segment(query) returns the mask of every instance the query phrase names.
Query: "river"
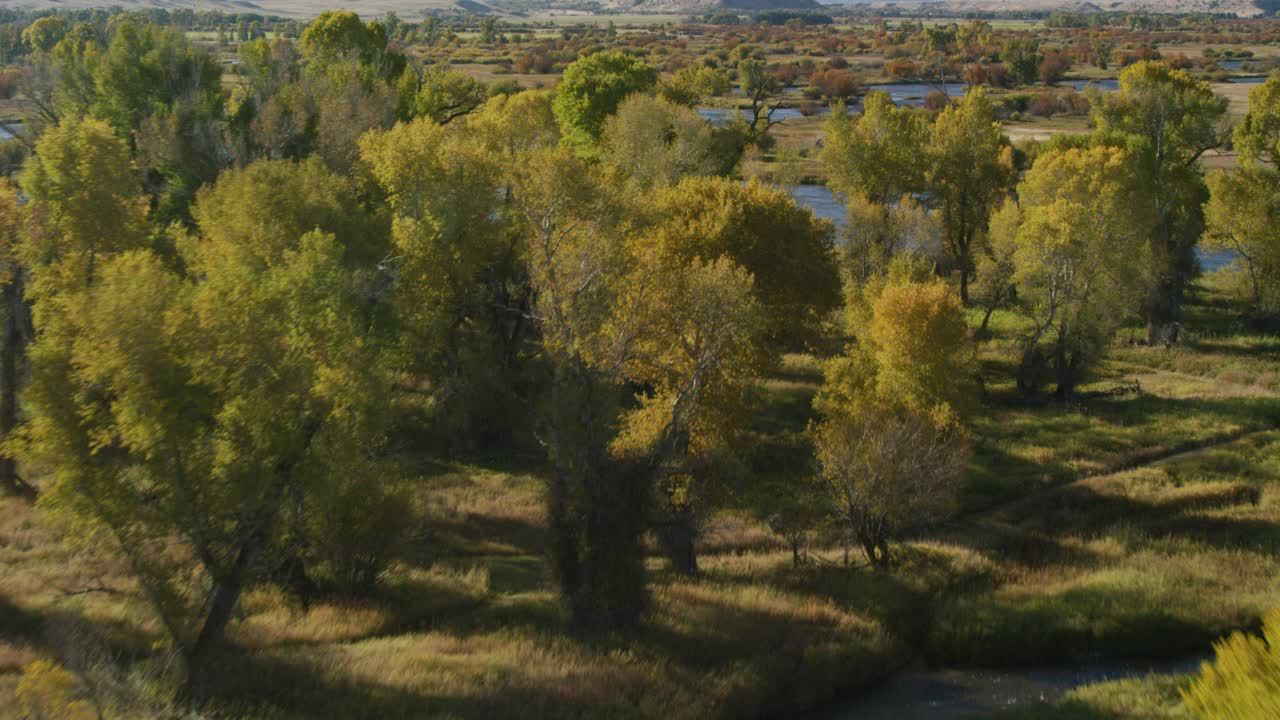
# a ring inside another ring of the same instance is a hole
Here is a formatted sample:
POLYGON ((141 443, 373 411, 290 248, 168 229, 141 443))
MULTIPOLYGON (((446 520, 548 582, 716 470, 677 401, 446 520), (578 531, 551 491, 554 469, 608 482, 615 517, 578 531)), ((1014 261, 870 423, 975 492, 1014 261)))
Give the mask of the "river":
POLYGON ((992 714, 1011 707, 1058 700, 1070 689, 1103 681, 1145 676, 1152 673, 1167 674, 1183 674, 1197 671, 1201 662, 1209 659, 1209 655, 1196 655, 1172 660, 1136 661, 1090 661, 1064 666, 1015 670, 951 670, 911 671, 898 674, 882 685, 845 700, 838 701, 810 715, 811 720, 950 720, 992 714))
MULTIPOLYGON (((835 224, 838 229, 843 230, 847 224, 847 213, 844 201, 825 185, 786 185, 785 189, 797 203, 808 208, 818 217, 829 220, 835 224)), ((1234 260, 1235 254, 1230 250, 1211 251, 1197 247, 1197 254, 1202 270, 1206 272, 1213 272, 1224 268, 1234 260)))

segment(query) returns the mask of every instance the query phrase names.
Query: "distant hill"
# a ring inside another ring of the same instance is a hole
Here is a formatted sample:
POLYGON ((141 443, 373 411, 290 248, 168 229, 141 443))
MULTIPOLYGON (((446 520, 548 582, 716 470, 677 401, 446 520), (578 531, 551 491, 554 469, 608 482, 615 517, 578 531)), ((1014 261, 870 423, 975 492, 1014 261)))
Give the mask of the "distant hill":
POLYGON ((914 6, 926 9, 935 14, 958 14, 975 11, 993 11, 1060 10, 1082 12, 1189 13, 1233 13, 1242 17, 1249 17, 1273 13, 1280 4, 1280 0, 1098 0, 1091 2, 1072 0, 911 0, 894 1, 886 0, 823 0, 824 4, 834 5, 851 4, 908 8, 914 6))

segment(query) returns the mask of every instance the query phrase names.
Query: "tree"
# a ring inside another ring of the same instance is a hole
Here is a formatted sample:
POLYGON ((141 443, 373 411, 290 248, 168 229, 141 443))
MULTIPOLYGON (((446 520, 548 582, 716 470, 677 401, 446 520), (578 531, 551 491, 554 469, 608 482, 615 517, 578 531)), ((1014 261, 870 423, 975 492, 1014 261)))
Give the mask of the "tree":
POLYGON ((611 439, 608 427, 622 398, 615 385, 620 348, 604 341, 603 329, 611 314, 613 290, 626 265, 617 209, 591 167, 568 151, 535 154, 519 167, 515 185, 515 213, 537 302, 529 311, 536 324, 549 377, 543 408, 544 439, 552 464, 546 496, 552 566, 572 623, 580 627, 615 628, 634 624, 648 603, 642 541, 651 493, 642 470, 615 457, 607 450, 611 439))
POLYGON ((984 311, 982 321, 975 333, 978 339, 988 339, 990 321, 996 310, 1009 305, 1016 297, 1018 288, 1012 283, 1015 271, 1014 256, 1017 248, 1014 243, 994 243, 990 238, 1005 236, 1017 231, 1012 227, 1006 227, 1002 224, 1017 223, 1020 219, 1019 213, 1004 213, 996 212, 991 221, 987 242, 982 243, 975 265, 975 282, 971 289, 973 298, 984 311))
POLYGON ((353 182, 326 169, 317 157, 305 161, 259 160, 245 167, 223 173, 215 183, 205 187, 197 195, 192 215, 211 251, 226 253, 222 260, 231 265, 262 266, 294 247, 302 235, 317 229, 335 236, 348 256, 343 259, 347 264, 371 267, 386 254, 375 227, 358 204, 353 182))
POLYGON ((636 57, 619 52, 602 52, 583 57, 567 67, 557 88, 553 108, 565 140, 579 152, 590 155, 594 152, 603 131, 606 118, 614 114, 624 99, 633 93, 645 91, 653 87, 657 80, 657 70, 636 57))
POLYGON ((714 97, 727 94, 731 87, 731 82, 727 74, 722 71, 700 65, 683 68, 661 82, 659 88, 659 94, 674 104, 694 107, 706 97, 714 97))
POLYGON ((1184 70, 1173 70, 1161 63, 1143 61, 1126 68, 1121 74, 1119 92, 1096 97, 1092 120, 1102 136, 1117 134, 1138 147, 1138 167, 1148 189, 1141 200, 1151 207, 1150 254, 1156 280, 1144 305, 1149 343, 1176 341, 1176 328, 1185 286, 1195 267, 1194 248, 1202 232, 1204 219, 1202 207, 1208 196, 1199 159, 1204 152, 1223 143, 1223 131, 1220 125, 1227 108, 1226 100, 1214 95, 1208 83, 1196 80, 1184 70))
POLYGON ((1244 270, 1251 304, 1265 315, 1280 312, 1280 173, 1268 167, 1256 165, 1244 167, 1234 174, 1217 171, 1209 174, 1210 202, 1205 206, 1206 220, 1205 243, 1210 247, 1232 250, 1244 270))
POLYGON ((1037 66, 1037 75, 1040 81, 1048 86, 1060 81, 1071 66, 1070 58, 1064 53, 1056 50, 1045 52, 1037 66))
POLYGON ((725 255, 713 261, 689 260, 639 234, 630 248, 636 263, 623 282, 610 328, 619 336, 634 338, 620 369, 627 381, 645 388, 636 398, 636 407, 623 412, 621 430, 610 446, 612 453, 648 467, 658 499, 655 533, 675 572, 687 575, 697 574, 696 542, 702 522, 725 492, 724 475, 735 470, 731 450, 746 421, 747 395, 769 362, 764 333, 764 316, 753 292, 751 275, 725 255))
POLYGON ((103 256, 140 246, 144 236, 147 207, 135 174, 128 148, 109 126, 98 120, 67 121, 45 132, 20 177, 20 186, 31 200, 27 210, 32 221, 30 235, 24 247, 26 265, 42 269, 33 279, 31 290, 34 296, 86 286, 94 280, 96 262, 103 256))
POLYGON ((851 273, 850 278, 859 282, 871 271, 882 267, 899 246, 905 221, 913 215, 903 203, 908 196, 924 189, 925 148, 929 130, 926 116, 908 107, 898 108, 887 93, 875 91, 865 96, 863 113, 855 119, 842 107, 835 110, 824 125, 825 142, 820 157, 829 174, 832 187, 850 198, 848 234, 850 238, 845 269, 851 273))
POLYGON ((116 23, 107 48, 91 65, 94 82, 94 94, 89 113, 110 123, 122 137, 128 137, 130 132, 138 127, 143 117, 161 108, 170 109, 182 99, 196 105, 207 105, 211 115, 218 118, 221 108, 221 68, 215 58, 188 41, 181 31, 149 23, 136 24, 128 19, 116 23))
POLYGON ((848 201, 848 223, 845 230, 845 242, 837 246, 837 257, 846 293, 859 291, 863 284, 885 271, 895 257, 905 253, 933 256, 941 246, 941 228, 937 214, 933 213, 909 196, 904 196, 898 201, 888 205, 877 204, 856 193, 848 201))
POLYGON ((829 223, 815 218, 809 210, 798 206, 785 191, 768 187, 754 181, 744 184, 721 178, 692 178, 659 192, 654 198, 658 221, 650 237, 674 255, 686 259, 728 257, 753 275, 755 294, 765 312, 768 336, 776 348, 793 347, 811 336, 821 318, 840 305, 840 283, 833 256, 832 229, 829 223))
POLYGON ((1252 165, 1261 160, 1274 160, 1280 156, 1280 78, 1273 77, 1249 92, 1249 111, 1239 125, 1234 129, 1233 144, 1239 155, 1243 164, 1252 165))
POLYGON ((518 411, 511 397, 517 378, 517 355, 524 338, 528 293, 521 275, 519 254, 502 227, 503 162, 501 156, 453 126, 443 127, 425 118, 367 135, 361 140, 362 159, 387 195, 392 214, 391 253, 386 263, 393 276, 390 298, 405 369, 431 381, 436 411, 432 414, 454 451, 472 450, 480 443, 510 443, 511 419, 518 411))
POLYGON ((1021 310, 1032 320, 1032 331, 1026 342, 1018 383, 1024 394, 1038 390, 1042 365, 1051 360, 1055 370, 1058 397, 1069 398, 1086 369, 1102 355, 1106 344, 1148 286, 1149 259, 1141 181, 1133 166, 1139 161, 1117 147, 1053 150, 1040 155, 1017 190, 1018 203, 1007 201, 992 224, 998 232, 991 239, 996 256, 1010 256, 1013 269, 1011 281, 1017 287, 1021 310))
POLYGON ((401 112, 402 119, 427 117, 442 125, 474 112, 483 105, 488 96, 487 88, 474 78, 459 71, 448 70, 438 65, 428 66, 420 75, 407 68, 400 85, 401 103, 407 107, 407 112, 401 112))
POLYGON ((321 13, 303 31, 300 41, 303 52, 311 62, 323 67, 331 63, 355 59, 366 65, 375 65, 381 61, 387 46, 387 37, 381 24, 376 22, 364 23, 355 12, 344 10, 328 10, 321 13))
POLYGON ((1096 32, 1090 34, 1090 51, 1093 57, 1094 64, 1100 69, 1104 70, 1108 69, 1111 59, 1112 54, 1116 46, 1116 41, 1110 36, 1096 32))
MULTIPOLYGON (((0 333, 0 437, 6 443, 12 440, 18 421, 18 394, 19 366, 25 358, 25 349, 31 333, 29 313, 24 292, 25 270, 20 262, 20 221, 17 190, 7 181, 0 181, 0 292, 3 296, 3 329, 0 333)), ((18 476, 15 460, 6 450, 0 458, 0 493, 31 495, 33 489, 18 476)))
POLYGON ((1180 690, 1181 697, 1196 715, 1207 720, 1259 720, 1280 714, 1280 611, 1272 610, 1263 619, 1262 636, 1236 632, 1214 644, 1215 661, 1202 663, 1199 674, 1188 688, 1180 690))
POLYGON ((960 274, 960 295, 962 302, 968 303, 968 285, 973 269, 973 250, 985 232, 990 215, 995 205, 1007 190, 1013 178, 1012 153, 994 116, 994 110, 980 87, 969 90, 959 105, 946 108, 934 123, 927 148, 928 166, 926 181, 930 202, 940 213, 943 232, 943 246, 960 274))
POLYGON ((684 177, 711 175, 723 164, 717 156, 712 126, 695 111, 660 98, 637 94, 623 101, 615 114, 606 120, 601 143, 604 162, 644 189, 677 183, 684 177))
POLYGON ((1007 40, 1001 52, 1001 58, 1005 66, 1017 83, 1025 85, 1034 83, 1037 78, 1040 61, 1039 45, 1038 41, 1032 38, 1015 38, 1007 40))
MULTIPOLYGON (((275 247, 244 247, 262 234, 231 232, 179 238, 177 252, 189 274, 182 278, 147 250, 131 250, 104 260, 93 285, 64 291, 53 306, 42 301, 28 393, 33 418, 25 429, 25 458, 50 469, 52 480, 40 502, 73 518, 76 531, 117 544, 184 663, 187 693, 199 695, 243 590, 280 566, 279 548, 294 552, 312 498, 367 481, 367 463, 378 439, 383 389, 373 344, 363 341, 370 306, 344 263, 347 251, 331 234, 313 230, 275 247), (165 552, 177 542, 182 551, 165 552)), ((362 494, 376 505, 385 488, 369 483, 362 494)))
POLYGON ((1205 240, 1209 246, 1232 249, 1246 272, 1251 303, 1260 311, 1267 314, 1280 312, 1280 236, 1277 232, 1280 195, 1280 174, 1267 163, 1280 156, 1280 79, 1272 78, 1249 93, 1249 111, 1234 132, 1234 145, 1239 153, 1242 168, 1236 175, 1217 172, 1209 174, 1210 202, 1205 206, 1206 224, 1205 240))
POLYGON ((745 58, 740 61, 737 68, 739 83, 744 93, 751 103, 750 115, 747 134, 750 142, 761 142, 771 127, 779 122, 772 119, 778 107, 777 100, 782 90, 782 84, 777 75, 767 69, 763 61, 752 58, 745 58))
POLYGON ((68 28, 66 18, 61 15, 49 15, 36 19, 22 31, 22 40, 33 52, 44 53, 50 52, 58 42, 60 42, 67 32, 68 28))
POLYGON ((832 509, 863 549, 869 562, 878 569, 889 569, 892 559, 888 542, 907 528, 944 517, 954 507, 960 477, 968 458, 968 441, 959 420, 968 400, 971 354, 961 302, 940 279, 913 280, 903 263, 896 263, 882 282, 868 285, 859 300, 867 309, 867 323, 845 355, 829 362, 815 406, 822 418, 809 427, 832 509))

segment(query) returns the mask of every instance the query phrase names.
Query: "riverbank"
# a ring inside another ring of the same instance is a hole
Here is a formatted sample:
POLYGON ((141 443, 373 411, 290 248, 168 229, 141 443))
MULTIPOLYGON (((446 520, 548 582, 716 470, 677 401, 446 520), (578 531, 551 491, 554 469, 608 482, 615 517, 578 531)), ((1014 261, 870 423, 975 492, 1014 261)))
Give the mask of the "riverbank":
POLYGON ((852 699, 835 703, 809 716, 809 720, 957 720, 989 716, 994 720, 1058 717, 1088 718, 1093 715, 1079 714, 1093 706, 1116 704, 1115 695, 1126 695, 1125 705, 1133 712, 1121 716, 1134 719, 1140 706, 1148 709, 1143 712, 1176 712, 1180 702, 1176 691, 1209 655, 1196 655, 1176 660, 1091 661, 1065 666, 1012 670, 956 670, 910 671, 898 675, 883 685, 852 699), (1158 701, 1147 700, 1148 688, 1159 688, 1158 701))

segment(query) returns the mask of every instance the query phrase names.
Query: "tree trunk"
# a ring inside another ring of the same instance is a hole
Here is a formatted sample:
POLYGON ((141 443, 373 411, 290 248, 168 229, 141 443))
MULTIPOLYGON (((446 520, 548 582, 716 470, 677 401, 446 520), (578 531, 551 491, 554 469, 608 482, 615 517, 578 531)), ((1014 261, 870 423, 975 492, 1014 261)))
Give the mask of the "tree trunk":
POLYGON ((1056 394, 1061 400, 1068 400, 1074 392, 1076 381, 1074 370, 1074 365, 1064 347, 1060 342, 1055 351, 1055 366, 1058 383, 1056 394))
POLYGON ((237 572, 226 578, 216 581, 206 616, 196 639, 185 655, 186 677, 182 693, 183 699, 190 701, 200 700, 207 694, 209 665, 225 642, 225 630, 230 621, 243 589, 243 567, 247 567, 248 551, 243 549, 237 565, 237 572))
MULTIPOLYGON (((27 310, 24 298, 21 271, 14 267, 12 280, 3 286, 4 319, 3 346, 0 350, 0 439, 8 440, 17 425, 17 391, 20 359, 24 354, 27 337, 24 320, 27 310)), ((0 456, 0 490, 11 493, 30 496, 35 495, 31 488, 21 481, 17 474, 16 462, 11 456, 0 456)))
MULTIPOLYGON (((694 520, 689 512, 677 511, 670 524, 663 528, 660 536, 673 570, 676 574, 684 576, 695 576, 698 572, 696 549, 696 529, 694 520)), ((798 549, 794 551, 798 559, 798 549)))
POLYGON ((1147 334, 1147 344, 1152 345, 1171 344, 1174 337, 1173 326, 1178 317, 1180 288, 1176 279, 1168 278, 1161 281, 1152 291, 1146 304, 1147 334))
POLYGON ((604 432, 597 416, 596 379, 579 358, 569 358, 557 366, 552 383, 549 440, 556 466, 548 493, 548 512, 552 535, 552 559, 561 593, 567 604, 572 624, 583 630, 615 630, 637 623, 648 600, 642 538, 648 516, 646 510, 651 489, 645 472, 608 457, 604 432))

